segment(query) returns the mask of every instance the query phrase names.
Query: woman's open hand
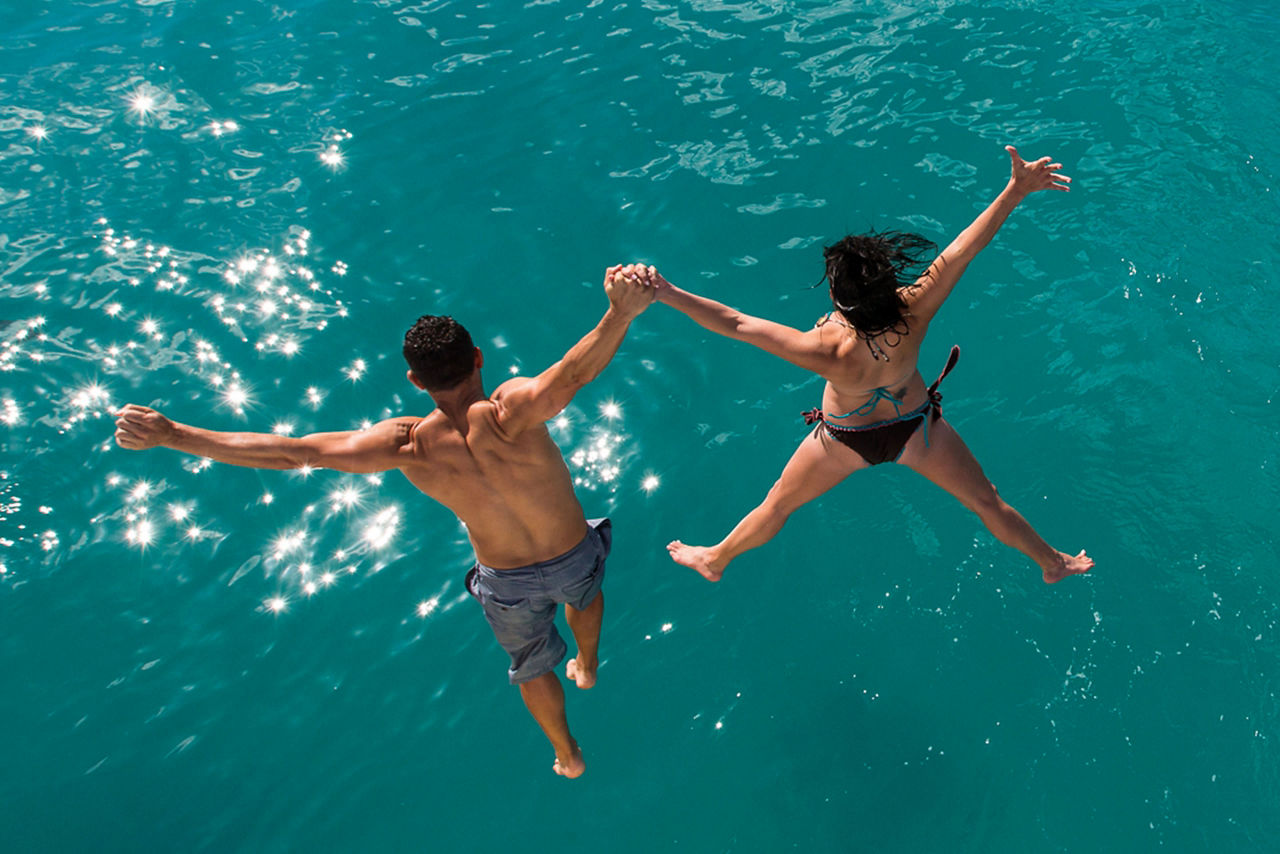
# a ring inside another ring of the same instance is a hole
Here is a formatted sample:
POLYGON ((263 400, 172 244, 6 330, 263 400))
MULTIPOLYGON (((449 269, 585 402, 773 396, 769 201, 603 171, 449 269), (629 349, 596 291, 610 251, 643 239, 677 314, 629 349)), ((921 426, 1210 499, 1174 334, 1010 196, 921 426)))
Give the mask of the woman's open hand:
POLYGON ((1071 178, 1059 172, 1063 167, 1062 163, 1053 162, 1051 157, 1046 156, 1033 161, 1027 161, 1022 158, 1014 146, 1008 145, 1004 147, 1011 157, 1011 177, 1010 182, 1014 189, 1025 196, 1037 191, 1052 189, 1067 192, 1070 188, 1071 178))

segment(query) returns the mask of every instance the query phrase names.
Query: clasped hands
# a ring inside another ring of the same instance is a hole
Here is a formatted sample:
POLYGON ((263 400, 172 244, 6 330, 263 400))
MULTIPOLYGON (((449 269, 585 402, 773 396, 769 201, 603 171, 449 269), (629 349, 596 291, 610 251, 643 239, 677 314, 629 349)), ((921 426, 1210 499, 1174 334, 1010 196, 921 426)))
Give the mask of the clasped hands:
POLYGON ((605 271, 604 287, 613 308, 629 318, 636 317, 655 301, 661 298, 663 291, 671 286, 653 266, 641 264, 614 265, 605 271))

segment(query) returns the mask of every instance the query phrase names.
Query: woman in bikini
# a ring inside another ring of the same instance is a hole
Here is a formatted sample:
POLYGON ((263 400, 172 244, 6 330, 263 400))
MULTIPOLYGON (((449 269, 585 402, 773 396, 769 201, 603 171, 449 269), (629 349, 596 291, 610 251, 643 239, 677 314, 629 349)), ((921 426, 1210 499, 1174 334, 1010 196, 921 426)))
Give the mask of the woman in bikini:
POLYGON ((987 245, 1016 206, 1031 193, 1043 190, 1068 191, 1070 180, 1048 156, 1028 163, 1009 145, 1012 178, 990 206, 915 278, 910 275, 937 248, 922 237, 898 232, 849 236, 825 250, 826 275, 834 310, 806 332, 745 314, 674 286, 653 270, 650 277, 660 300, 711 331, 755 345, 827 379, 821 408, 805 415, 816 427, 801 443, 764 500, 718 544, 705 547, 674 541, 667 546, 672 559, 717 582, 732 559, 776 536, 792 512, 863 468, 886 462, 905 464, 946 490, 977 515, 995 537, 1037 563, 1047 584, 1089 570, 1094 562, 1082 551, 1074 557, 1050 547, 1018 512, 1002 500, 959 435, 941 415, 938 385, 954 365, 960 350, 953 348, 945 369, 933 384, 927 386, 917 368, 918 354, 932 320, 973 258, 987 245))

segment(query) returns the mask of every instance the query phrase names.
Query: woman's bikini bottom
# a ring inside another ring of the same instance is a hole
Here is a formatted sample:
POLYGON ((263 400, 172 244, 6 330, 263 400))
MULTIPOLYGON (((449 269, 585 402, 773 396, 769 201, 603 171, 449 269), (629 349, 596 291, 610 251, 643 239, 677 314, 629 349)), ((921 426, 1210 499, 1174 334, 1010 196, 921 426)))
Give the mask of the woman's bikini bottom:
POLYGON ((941 417, 941 393, 937 390, 941 382, 955 366, 959 356, 959 348, 953 346, 944 370, 928 389, 926 401, 915 409, 898 417, 866 425, 852 426, 834 424, 825 419, 820 408, 803 413, 806 424, 819 423, 815 430, 824 429, 828 436, 853 450, 871 465, 897 461, 911 437, 923 423, 925 444, 928 448, 928 425, 941 417))

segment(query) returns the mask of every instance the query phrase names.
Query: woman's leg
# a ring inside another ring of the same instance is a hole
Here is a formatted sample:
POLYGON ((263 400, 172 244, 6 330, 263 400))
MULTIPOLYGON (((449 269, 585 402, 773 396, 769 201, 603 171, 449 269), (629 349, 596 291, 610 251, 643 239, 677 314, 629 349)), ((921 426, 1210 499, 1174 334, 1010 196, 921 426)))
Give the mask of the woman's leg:
POLYGON ((727 565, 743 552, 762 545, 778 533, 792 512, 830 489, 854 472, 868 466, 861 456, 830 438, 823 429, 809 434, 801 443, 762 503, 741 520, 725 539, 711 547, 689 546, 677 540, 670 543, 667 548, 674 562, 695 569, 710 581, 718 581, 727 565))
POLYGON ((995 537, 1003 543, 1024 553, 1040 567, 1045 583, 1053 583, 1068 575, 1086 572, 1093 566, 1093 561, 1082 551, 1074 557, 1058 551, 1047 544, 1023 517, 1002 499, 984 473, 980 465, 959 435, 944 419, 939 418, 928 427, 929 445, 925 445, 923 429, 918 430, 912 437, 899 460, 950 493, 977 515, 995 537))

